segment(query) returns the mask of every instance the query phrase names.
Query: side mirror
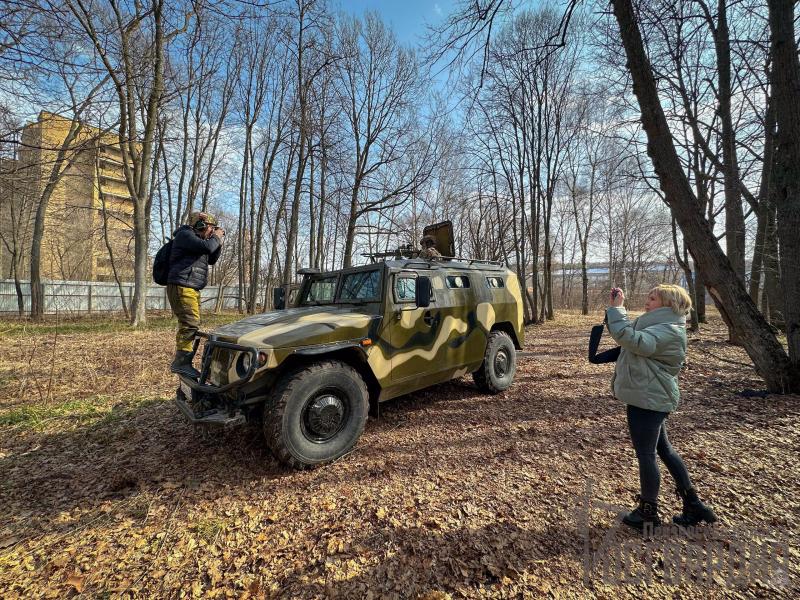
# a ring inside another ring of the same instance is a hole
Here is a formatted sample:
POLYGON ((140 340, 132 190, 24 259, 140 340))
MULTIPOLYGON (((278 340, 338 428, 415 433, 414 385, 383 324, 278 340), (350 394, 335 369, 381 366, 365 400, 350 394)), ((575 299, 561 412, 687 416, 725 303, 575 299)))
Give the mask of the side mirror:
POLYGON ((281 287, 277 287, 273 289, 273 308, 276 310, 281 310, 286 308, 285 293, 285 288, 281 287))
POLYGON ((429 277, 425 276, 418 276, 416 280, 415 297, 415 303, 418 308, 426 308, 430 305, 431 291, 431 281, 429 277))

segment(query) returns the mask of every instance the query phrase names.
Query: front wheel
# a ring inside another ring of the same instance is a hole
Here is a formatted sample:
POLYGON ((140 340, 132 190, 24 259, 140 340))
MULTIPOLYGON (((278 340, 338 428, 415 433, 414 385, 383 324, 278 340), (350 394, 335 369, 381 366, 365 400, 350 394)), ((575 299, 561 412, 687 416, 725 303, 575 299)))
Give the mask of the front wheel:
POLYGON ((264 433, 269 447, 279 461, 293 468, 302 469, 331 461, 343 455, 353 448, 364 429, 368 413, 368 394, 366 385, 356 370, 344 363, 336 361, 323 361, 287 373, 276 385, 271 402, 266 403, 264 417, 264 433))
POLYGON ((473 373, 473 379, 481 391, 492 394, 496 394, 505 390, 512 384, 516 369, 516 352, 513 342, 508 334, 502 331, 494 331, 489 334, 483 362, 480 368, 473 373))

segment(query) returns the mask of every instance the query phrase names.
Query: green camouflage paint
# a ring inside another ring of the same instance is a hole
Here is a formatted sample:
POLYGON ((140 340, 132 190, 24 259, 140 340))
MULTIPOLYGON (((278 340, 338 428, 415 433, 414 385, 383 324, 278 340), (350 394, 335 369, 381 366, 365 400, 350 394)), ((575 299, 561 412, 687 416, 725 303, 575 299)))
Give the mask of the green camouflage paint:
MULTIPOLYGON (((515 273, 504 267, 444 261, 392 260, 341 271, 307 277, 306 282, 315 277, 347 274, 375 269, 381 270, 382 299, 359 304, 343 303, 302 306, 255 315, 217 329, 211 334, 216 339, 256 348, 268 356, 265 365, 256 371, 253 380, 275 381, 270 375, 292 354, 314 352, 307 359, 323 358, 327 350, 337 350, 345 346, 359 347, 365 354, 367 363, 381 389, 379 400, 385 400, 472 372, 481 366, 489 332, 498 324, 506 324, 514 333, 518 347, 523 343, 523 310, 520 286, 515 273), (394 297, 395 277, 429 275, 432 285, 432 302, 428 308, 417 308, 413 302, 399 302, 394 297), (471 286, 464 288, 447 288, 447 276, 467 276, 471 286), (487 277, 502 278, 504 287, 489 287, 487 277), (364 348, 361 341, 368 338, 373 342, 364 348)), ((237 369, 238 353, 216 349, 212 357, 210 383, 221 385, 238 378, 237 369)), ((302 297, 305 281, 297 298, 302 297)))

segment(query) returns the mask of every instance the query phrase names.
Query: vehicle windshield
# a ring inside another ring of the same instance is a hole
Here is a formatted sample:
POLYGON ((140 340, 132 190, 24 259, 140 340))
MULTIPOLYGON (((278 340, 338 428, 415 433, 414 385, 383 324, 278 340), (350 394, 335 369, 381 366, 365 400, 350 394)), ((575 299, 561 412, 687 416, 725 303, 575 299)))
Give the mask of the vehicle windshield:
POLYGON ((334 298, 336 288, 337 276, 333 275, 328 277, 313 279, 308 286, 304 295, 300 303, 302 305, 311 305, 332 303, 334 298))
POLYGON ((371 271, 351 273, 344 276, 342 287, 339 297, 340 302, 355 302, 375 300, 380 299, 380 271, 376 270, 371 271))
POLYGON ((339 275, 333 274, 326 276, 317 276, 310 280, 300 301, 299 305, 314 305, 340 303, 361 303, 381 300, 381 270, 369 270, 342 274, 342 281, 338 296, 336 294, 339 275))

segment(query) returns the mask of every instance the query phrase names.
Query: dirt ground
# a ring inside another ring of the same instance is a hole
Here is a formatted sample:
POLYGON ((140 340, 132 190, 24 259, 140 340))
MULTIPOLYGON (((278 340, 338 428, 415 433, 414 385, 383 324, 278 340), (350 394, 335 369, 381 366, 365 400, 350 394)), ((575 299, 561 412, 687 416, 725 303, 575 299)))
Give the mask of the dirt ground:
MULTIPOLYGON (((356 450, 336 463, 306 472, 289 472, 275 463, 255 426, 226 433, 196 431, 186 423, 170 400, 175 382, 166 370, 172 339, 169 319, 157 320, 150 330, 132 333, 116 322, 33 327, 0 321, 0 597, 237 597, 461 598, 484 597, 796 597, 800 594, 800 466, 800 397, 742 396, 741 391, 763 389, 741 349, 727 346, 718 319, 690 339, 689 357, 682 377, 683 403, 669 421, 670 439, 685 459, 698 489, 722 518, 719 526, 694 532, 656 531, 649 541, 619 528, 616 510, 632 506, 638 479, 622 406, 608 392, 612 366, 592 366, 584 359, 588 330, 600 317, 562 316, 555 322, 529 328, 514 387, 497 397, 480 395, 469 377, 388 402, 370 422, 356 450)), ((680 508, 669 475, 663 470, 661 512, 667 518, 680 508)))

